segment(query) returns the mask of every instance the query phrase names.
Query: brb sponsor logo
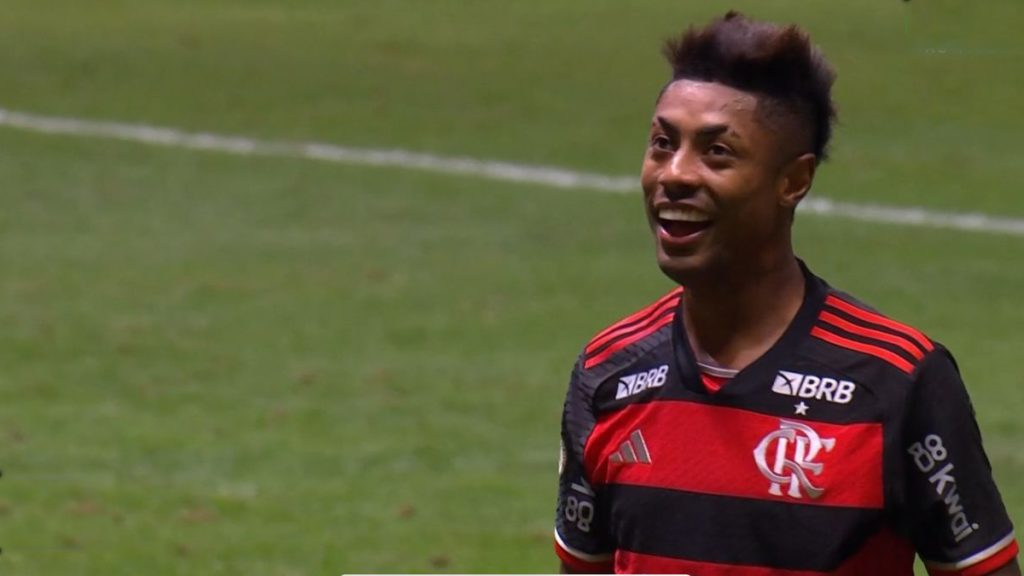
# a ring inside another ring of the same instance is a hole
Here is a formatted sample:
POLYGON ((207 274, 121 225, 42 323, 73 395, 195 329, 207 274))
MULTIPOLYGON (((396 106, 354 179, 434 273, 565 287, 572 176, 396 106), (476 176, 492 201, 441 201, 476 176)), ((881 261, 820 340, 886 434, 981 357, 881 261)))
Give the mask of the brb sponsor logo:
POLYGON ((783 496, 782 486, 788 485, 787 495, 794 498, 802 498, 804 491, 812 500, 822 496, 824 488, 816 486, 811 482, 808 473, 818 476, 823 472, 824 464, 815 460, 821 450, 829 453, 835 445, 835 438, 821 438, 815 430, 806 424, 781 419, 779 429, 768 434, 762 439, 753 452, 755 461, 760 471, 770 481, 769 494, 783 496))
POLYGON ((668 365, 663 365, 646 371, 624 376, 619 379, 616 396, 616 400, 621 399, 638 394, 650 388, 657 388, 662 386, 667 379, 668 365))
POLYGON ((773 392, 788 396, 820 400, 841 404, 846 404, 850 402, 857 385, 851 381, 803 374, 786 371, 780 371, 775 378, 772 388, 773 392))

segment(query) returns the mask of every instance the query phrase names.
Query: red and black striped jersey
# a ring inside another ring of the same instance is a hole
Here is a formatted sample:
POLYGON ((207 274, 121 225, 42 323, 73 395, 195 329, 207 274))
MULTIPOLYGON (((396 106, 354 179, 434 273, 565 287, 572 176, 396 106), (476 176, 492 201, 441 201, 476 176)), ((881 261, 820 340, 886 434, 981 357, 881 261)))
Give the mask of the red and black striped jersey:
POLYGON ((806 297, 794 320, 773 347, 714 393, 704 387, 681 321, 682 289, 677 289, 596 335, 576 361, 563 412, 559 499, 555 528, 556 550, 564 563, 578 571, 684 573, 696 576, 807 576, 823 574, 912 576, 914 553, 920 554, 930 573, 972 576, 989 572, 1013 560, 1019 548, 993 478, 967 393, 949 351, 914 329, 885 317, 806 271, 806 297))

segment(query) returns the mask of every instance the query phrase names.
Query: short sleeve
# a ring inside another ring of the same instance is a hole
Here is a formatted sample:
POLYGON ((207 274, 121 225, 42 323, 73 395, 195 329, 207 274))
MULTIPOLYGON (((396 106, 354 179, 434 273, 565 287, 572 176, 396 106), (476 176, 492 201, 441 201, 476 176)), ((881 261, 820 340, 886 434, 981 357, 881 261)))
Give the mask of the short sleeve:
POLYGON ((1008 563, 1016 556, 1017 548, 1012 526, 992 476, 990 463, 983 449, 981 436, 970 400, 955 363, 946 350, 937 347, 919 366, 909 402, 902 439, 902 448, 907 476, 904 480, 905 521, 914 544, 930 574, 934 576, 950 574, 972 576, 986 574, 1008 563))
POLYGON ((614 548, 608 536, 606 514, 599 497, 590 481, 584 464, 583 449, 596 421, 592 405, 593 391, 588 389, 583 381, 581 364, 578 360, 572 375, 564 406, 561 427, 561 454, 559 466, 559 479, 558 500, 554 533, 556 553, 566 566, 575 572, 611 572, 614 548))

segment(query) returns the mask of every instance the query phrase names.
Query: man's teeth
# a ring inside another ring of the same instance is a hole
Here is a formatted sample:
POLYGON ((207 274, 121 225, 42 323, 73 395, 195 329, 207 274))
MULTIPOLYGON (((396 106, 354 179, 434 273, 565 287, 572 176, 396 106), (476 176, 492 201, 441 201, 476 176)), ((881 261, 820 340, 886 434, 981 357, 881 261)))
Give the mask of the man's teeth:
POLYGON ((702 222, 709 221, 710 217, 704 213, 696 210, 676 208, 661 208, 658 212, 658 217, 663 220, 687 222, 702 222))

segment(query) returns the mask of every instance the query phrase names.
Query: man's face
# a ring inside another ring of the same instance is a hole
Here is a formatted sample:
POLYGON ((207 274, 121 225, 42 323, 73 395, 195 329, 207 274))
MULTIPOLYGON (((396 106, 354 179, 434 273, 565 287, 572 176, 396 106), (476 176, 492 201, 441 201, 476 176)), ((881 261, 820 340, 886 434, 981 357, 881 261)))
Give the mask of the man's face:
POLYGON ((655 237, 659 267, 672 279, 684 284, 709 272, 742 272, 742 267, 768 265, 767 259, 782 249, 788 250, 791 208, 780 204, 779 194, 784 182, 781 167, 786 156, 787 140, 766 126, 757 112, 757 96, 721 84, 679 79, 669 85, 656 105, 641 177, 648 219, 655 237))

